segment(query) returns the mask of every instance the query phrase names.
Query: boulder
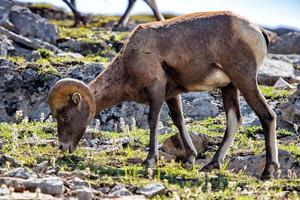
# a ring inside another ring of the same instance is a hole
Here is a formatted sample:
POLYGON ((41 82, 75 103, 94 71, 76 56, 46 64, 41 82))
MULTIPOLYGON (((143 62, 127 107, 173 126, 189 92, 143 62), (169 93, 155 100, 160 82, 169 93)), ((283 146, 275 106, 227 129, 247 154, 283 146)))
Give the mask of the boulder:
POLYGON ((0 26, 2 26, 9 29, 13 29, 14 26, 13 25, 9 20, 9 15, 11 7, 15 4, 15 2, 11 0, 0 0, 0 26))
MULTIPOLYGON (((163 143, 161 150, 166 153, 169 154, 176 156, 177 159, 184 159, 186 155, 186 152, 184 148, 182 139, 179 133, 176 133, 176 134, 166 139, 163 143)), ((195 147, 198 154, 202 153, 205 149, 208 143, 208 139, 207 135, 203 134, 191 133, 190 135, 193 143, 195 147)))
MULTIPOLYGON (((228 164, 227 169, 235 172, 239 172, 241 170, 245 170, 245 173, 250 176, 259 177, 261 175, 265 165, 265 152, 264 154, 258 155, 234 156, 231 158, 228 164)), ((279 162, 281 167, 280 168, 281 172, 280 177, 284 178, 288 178, 289 177, 291 173, 295 173, 299 178, 300 174, 300 163, 297 159, 297 158, 287 151, 283 150, 279 150, 279 162)))
POLYGON ((290 63, 285 61, 272 59, 270 58, 266 58, 264 62, 258 71, 258 83, 261 84, 266 85, 273 86, 279 78, 288 79, 295 78, 295 73, 293 65, 290 63))
POLYGON ((21 6, 15 5, 10 8, 12 9, 11 10, 9 16, 10 21, 11 21, 15 28, 15 32, 29 38, 37 38, 41 40, 49 43, 56 44, 56 41, 58 36, 58 32, 55 25, 49 24, 47 20, 43 18, 38 15, 34 14, 27 8, 21 6))
POLYGON ((202 119, 208 117, 212 117, 216 116, 220 113, 219 106, 215 101, 214 97, 209 93, 207 92, 190 92, 192 93, 187 93, 182 95, 183 109, 183 110, 188 118, 189 117, 193 119, 202 119))
POLYGON ((64 187, 63 182, 60 178, 56 177, 50 177, 38 179, 32 178, 28 179, 24 179, 12 177, 0 177, 0 185, 7 185, 5 186, 14 188, 14 191, 22 192, 26 190, 30 191, 31 192, 35 192, 37 188, 39 188, 41 192, 41 193, 53 195, 57 196, 61 196, 62 195, 64 191, 64 187))
POLYGON ((25 191, 27 192, 21 193, 15 192, 3 195, 4 196, 0 195, 0 200, 6 200, 10 199, 17 200, 31 200, 35 199, 50 200, 61 200, 61 198, 58 198, 54 197, 51 195, 40 193, 35 192, 31 192, 25 191))
POLYGON ((270 53, 279 54, 300 54, 300 32, 296 31, 294 32, 289 32, 285 34, 284 34, 270 44, 268 52, 269 51, 270 53))

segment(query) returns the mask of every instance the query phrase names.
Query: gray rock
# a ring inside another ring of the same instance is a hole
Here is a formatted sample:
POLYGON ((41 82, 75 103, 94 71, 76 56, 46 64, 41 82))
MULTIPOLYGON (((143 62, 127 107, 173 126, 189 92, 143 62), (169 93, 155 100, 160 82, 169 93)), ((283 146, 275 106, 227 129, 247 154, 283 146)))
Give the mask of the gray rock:
POLYGON ((14 26, 13 25, 9 20, 9 15, 11 7, 15 4, 15 2, 11 0, 0 0, 0 26, 2 26, 9 29, 13 29, 14 26))
MULTIPOLYGON (((237 172, 241 170, 245 170, 245 173, 250 176, 259 177, 261 174, 264 168, 265 164, 265 152, 264 154, 258 155, 234 156, 236 157, 231 158, 227 167, 227 170, 231 170, 235 172, 237 172)), ((300 164, 298 160, 292 154, 287 151, 283 150, 279 150, 279 160, 281 173, 280 177, 285 178, 287 178, 290 173, 290 172, 295 173, 299 178, 300 174, 300 164)))
POLYGON ((58 53, 56 56, 62 57, 66 57, 64 56, 69 57, 75 59, 79 58, 83 58, 83 55, 79 54, 80 53, 66 52, 60 52, 62 53, 58 53))
POLYGON ((117 185, 113 187, 110 192, 109 195, 114 196, 129 196, 133 194, 127 189, 123 186, 119 185, 117 185))
POLYGON ((212 96, 207 92, 203 92, 199 93, 191 93, 183 94, 182 96, 183 106, 183 110, 187 117, 189 117, 193 119, 202 119, 208 117, 212 117, 217 116, 220 112, 218 104, 217 104, 212 96))
POLYGON ((294 95, 294 96, 289 98, 289 101, 282 105, 281 110, 282 120, 293 125, 300 126, 300 84, 298 84, 297 89, 297 90, 294 95))
MULTIPOLYGON (((163 152, 176 156, 176 158, 180 159, 184 159, 186 155, 186 151, 185 151, 182 139, 179 133, 177 133, 169 138, 167 138, 163 143, 162 148, 161 148, 163 152)), ((204 134, 191 133, 190 135, 193 143, 195 147, 198 154, 202 153, 205 149, 208 143, 208 137, 204 134)))
POLYGON ((66 39, 68 40, 59 43, 58 46, 60 48, 66 51, 74 51, 79 53, 83 55, 92 54, 90 53, 96 54, 101 53, 102 50, 108 46, 104 43, 98 42, 97 43, 93 42, 77 41, 73 39, 66 39))
POLYGON ((0 200, 6 200, 10 199, 17 200, 31 200, 35 199, 50 200, 61 200, 61 198, 58 198, 54 197, 51 195, 41 193, 31 192, 26 191, 26 192, 21 193, 17 192, 12 192, 14 193, 3 195, 5 196, 0 196, 0 200))
POLYGON ((6 35, 0 35, 0 56, 7 56, 9 51, 15 50, 14 49, 14 48, 12 44, 12 41, 9 40, 6 35))
POLYGON ((6 162, 8 162, 14 167, 19 167, 21 166, 20 162, 16 160, 10 156, 5 154, 3 154, 0 158, 0 166, 2 166, 6 165, 6 162))
POLYGON ((77 198, 79 199, 77 200, 92 200, 94 195, 93 192, 94 191, 90 188, 84 187, 80 187, 73 192, 75 193, 77 198))
POLYGON ((101 187, 103 188, 99 188, 96 190, 104 194, 108 194, 110 190, 110 188, 108 187, 101 187))
POLYGON ((15 168, 8 172, 4 174, 4 176, 13 177, 27 179, 31 176, 30 175, 27 170, 28 169, 23 168, 19 167, 21 168, 15 168))
POLYGON ((5 185, 8 187, 13 187, 15 191, 21 191, 28 190, 31 192, 35 192, 37 188, 40 188, 41 193, 48 194, 56 196, 60 196, 62 195, 64 191, 64 187, 63 182, 60 178, 56 177, 52 177, 37 179, 33 178, 29 179, 24 179, 12 177, 0 177, 0 185, 5 185))
POLYGON ((87 181, 80 179, 82 178, 74 177, 72 182, 72 186, 74 189, 82 187, 90 187, 88 183, 89 182, 85 182, 87 181))
POLYGON ((242 116, 242 124, 245 126, 256 126, 261 125, 261 124, 257 116, 253 110, 250 107, 243 97, 241 97, 240 100, 240 108, 242 116))
POLYGON ((47 169, 49 163, 47 162, 49 161, 46 161, 42 162, 35 166, 36 167, 32 170, 36 173, 39 174, 44 173, 47 169))
POLYGON ((64 187, 63 182, 60 178, 56 177, 46 177, 48 178, 36 179, 30 179, 25 181, 24 184, 27 190, 28 189, 30 191, 34 191, 37 189, 35 188, 40 188, 41 192, 46 194, 57 195, 55 196, 60 196, 62 195, 64 191, 64 187))
POLYGON ((4 195, 10 194, 10 192, 9 188, 5 187, 1 187, 0 190, 0 197, 4 195))
POLYGON ((27 8, 21 6, 15 5, 10 8, 12 9, 11 10, 9 16, 10 21, 11 21, 15 28, 15 31, 20 34, 26 37, 33 38, 37 38, 42 40, 43 41, 55 44, 58 34, 56 27, 53 25, 48 23, 47 19, 42 18, 38 15, 34 14, 27 8))
POLYGON ((289 90, 294 88, 295 87, 291 85, 287 82, 281 78, 279 78, 276 82, 273 87, 277 89, 284 89, 289 90))
POLYGON ((259 84, 273 86, 279 78, 288 79, 293 78, 295 77, 295 73, 293 65, 291 63, 280 60, 276 60, 268 58, 266 58, 262 66, 259 68, 258 73, 258 80, 259 84))
POLYGON ((290 32, 288 33, 287 33, 278 38, 277 40, 273 41, 269 47, 269 51, 270 53, 279 54, 300 54, 300 32, 290 32))
POLYGON ((147 196, 147 197, 151 197, 155 195, 163 193, 165 190, 165 186, 163 184, 159 183, 152 183, 150 184, 138 189, 136 192, 137 194, 141 194, 147 196))

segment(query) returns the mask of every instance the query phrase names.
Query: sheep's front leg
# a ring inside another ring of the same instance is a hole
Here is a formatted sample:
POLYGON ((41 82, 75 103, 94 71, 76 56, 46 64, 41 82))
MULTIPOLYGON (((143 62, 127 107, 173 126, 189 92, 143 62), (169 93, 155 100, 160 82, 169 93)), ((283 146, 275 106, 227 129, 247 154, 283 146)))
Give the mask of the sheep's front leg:
POLYGON ((148 121, 150 129, 150 144, 149 153, 146 160, 144 161, 144 165, 147 167, 152 167, 156 162, 158 158, 158 143, 157 138, 158 128, 158 124, 160 117, 160 111, 164 100, 165 92, 165 86, 161 84, 158 84, 146 89, 146 95, 148 99, 150 108, 148 116, 148 121))
POLYGON ((185 125, 184 120, 182 109, 182 104, 180 95, 177 95, 177 96, 168 100, 167 101, 168 109, 169 107, 171 117, 175 125, 178 129, 183 142, 186 153, 186 157, 184 161, 188 163, 193 165, 197 155, 197 152, 194 146, 190 136, 187 130, 185 125))

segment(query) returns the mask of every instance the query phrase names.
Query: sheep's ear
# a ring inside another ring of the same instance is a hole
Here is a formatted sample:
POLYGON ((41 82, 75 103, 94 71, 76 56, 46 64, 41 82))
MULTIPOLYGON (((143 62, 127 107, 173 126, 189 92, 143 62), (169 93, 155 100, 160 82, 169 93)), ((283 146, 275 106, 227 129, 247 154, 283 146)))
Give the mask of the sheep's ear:
POLYGON ((82 99, 81 95, 78 93, 74 93, 72 96, 72 101, 77 105, 81 105, 82 99))

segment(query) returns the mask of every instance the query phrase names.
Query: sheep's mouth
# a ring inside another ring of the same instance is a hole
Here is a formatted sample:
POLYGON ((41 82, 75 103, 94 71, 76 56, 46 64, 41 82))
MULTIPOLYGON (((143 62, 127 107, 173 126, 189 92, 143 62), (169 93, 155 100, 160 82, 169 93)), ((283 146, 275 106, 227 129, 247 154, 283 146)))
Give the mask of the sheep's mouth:
POLYGON ((69 153, 71 154, 75 152, 77 148, 77 145, 73 144, 75 145, 71 144, 69 147, 69 153))
POLYGON ((77 148, 77 144, 72 144, 74 143, 69 144, 61 143, 59 144, 59 148, 62 152, 66 152, 68 150, 69 153, 71 154, 75 152, 77 148))

